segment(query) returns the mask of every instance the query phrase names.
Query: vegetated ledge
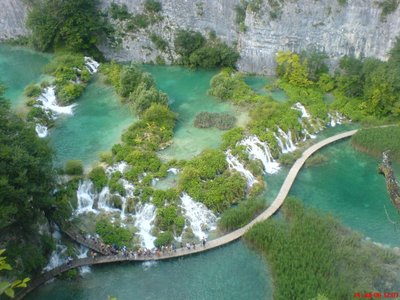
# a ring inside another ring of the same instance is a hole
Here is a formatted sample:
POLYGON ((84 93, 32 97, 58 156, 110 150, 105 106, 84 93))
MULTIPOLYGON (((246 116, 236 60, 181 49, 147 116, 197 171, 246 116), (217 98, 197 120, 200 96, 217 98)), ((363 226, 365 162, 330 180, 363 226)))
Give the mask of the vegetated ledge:
POLYGON ((359 130, 352 138, 351 141, 352 146, 357 150, 361 151, 374 156, 379 157, 384 151, 391 150, 391 157, 396 161, 400 161, 400 126, 395 126, 377 127, 359 130))
POLYGON ((391 163, 390 155, 390 151, 385 151, 383 154, 383 158, 382 162, 379 166, 379 173, 383 175, 385 175, 384 176, 386 180, 387 190, 391 200, 393 204, 398 211, 400 211, 400 188, 395 176, 391 163))

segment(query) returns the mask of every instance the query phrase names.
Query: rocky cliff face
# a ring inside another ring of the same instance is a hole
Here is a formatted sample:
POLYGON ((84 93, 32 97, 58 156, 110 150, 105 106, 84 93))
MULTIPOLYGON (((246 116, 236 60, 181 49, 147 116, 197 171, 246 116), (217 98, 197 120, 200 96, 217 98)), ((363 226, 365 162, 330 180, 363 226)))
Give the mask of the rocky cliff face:
POLYGON ((28 32, 25 26, 25 20, 27 13, 27 9, 21 0, 0 0, 0 41, 3 40, 15 38, 21 36, 26 35, 28 32))
MULTIPOLYGON (((275 67, 275 56, 278 50, 290 50, 298 52, 311 49, 325 51, 333 63, 346 54, 354 54, 358 56, 372 56, 385 59, 396 38, 400 33, 400 7, 387 17, 386 21, 381 21, 381 10, 374 0, 350 0, 344 5, 339 5, 337 0, 285 0, 276 19, 270 17, 272 9, 268 0, 262 0, 261 8, 256 13, 247 8, 245 23, 247 30, 241 33, 235 21, 236 15, 235 8, 241 0, 161 0, 163 20, 147 28, 125 34, 121 46, 115 50, 105 45, 101 46, 107 57, 125 61, 130 60, 147 62, 154 61, 158 55, 169 61, 173 56, 173 41, 176 30, 180 28, 197 30, 205 34, 214 30, 218 37, 230 44, 236 46, 242 56, 238 66, 241 70, 249 72, 272 74, 275 67), (150 33, 155 33, 170 43, 171 51, 159 52, 149 38, 150 33)), ((0 40, 27 33, 22 23, 27 11, 19 0, 1 0, 0 19, 0 40)), ((107 9, 111 3, 126 4, 131 13, 141 13, 144 0, 102 0, 103 9, 107 9)))

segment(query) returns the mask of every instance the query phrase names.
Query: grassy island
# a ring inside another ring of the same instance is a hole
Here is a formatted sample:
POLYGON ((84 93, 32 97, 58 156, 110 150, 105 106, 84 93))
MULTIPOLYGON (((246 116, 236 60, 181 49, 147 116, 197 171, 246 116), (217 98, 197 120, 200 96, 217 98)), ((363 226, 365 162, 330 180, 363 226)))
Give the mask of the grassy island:
POLYGON ((348 299, 353 298, 354 292, 373 291, 381 291, 395 288, 397 284, 396 273, 399 269, 399 255, 390 250, 386 249, 364 240, 362 236, 345 228, 332 216, 320 214, 313 209, 305 208, 300 201, 293 198, 287 198, 283 207, 283 219, 274 218, 255 225, 245 236, 245 240, 253 247, 263 253, 271 266, 274 282, 274 299, 313 299, 319 295, 323 295, 330 299, 348 299))
POLYGON ((391 156, 395 161, 400 161, 400 126, 391 126, 389 127, 371 128, 367 129, 363 129, 359 131, 352 137, 351 142, 354 148, 360 151, 376 156, 381 156, 383 151, 390 150, 391 152, 391 156))

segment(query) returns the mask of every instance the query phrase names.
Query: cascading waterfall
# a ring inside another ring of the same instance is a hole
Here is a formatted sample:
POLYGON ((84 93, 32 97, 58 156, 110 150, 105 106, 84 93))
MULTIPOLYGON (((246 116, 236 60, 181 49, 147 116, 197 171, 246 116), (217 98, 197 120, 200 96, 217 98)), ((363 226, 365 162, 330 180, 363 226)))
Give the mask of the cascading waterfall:
POLYGON ((127 162, 123 161, 116 163, 111 166, 108 166, 105 171, 105 172, 109 178, 113 175, 112 174, 118 171, 119 172, 122 174, 127 170, 129 166, 127 162))
POLYGON ((253 135, 246 138, 239 143, 239 145, 246 146, 246 151, 248 152, 250 159, 257 159, 261 161, 264 167, 264 170, 266 173, 273 174, 279 171, 280 167, 279 163, 274 160, 272 156, 271 152, 268 146, 265 142, 261 142, 258 137, 253 135))
POLYGON ((247 181, 247 185, 250 189, 257 181, 252 173, 244 167, 242 163, 234 156, 232 154, 230 149, 225 152, 226 156, 226 160, 228 163, 229 168, 237 171, 245 177, 247 181))
POLYGON ((66 258, 67 250, 67 246, 61 244, 61 234, 58 227, 56 226, 55 225, 55 229, 52 235, 52 236, 56 243, 56 247, 53 251, 50 257, 48 264, 43 268, 42 272, 46 272, 51 270, 67 262, 67 256, 66 258))
MULTIPOLYGON (((85 247, 81 245, 78 252, 77 257, 79 259, 83 258, 87 258, 88 256, 88 248, 85 247)), ((88 266, 83 266, 79 268, 80 274, 82 275, 86 273, 90 273, 91 271, 90 267, 88 266)))
POLYGON ((88 180, 80 181, 77 192, 77 196, 78 206, 76 211, 75 212, 77 215, 88 212, 92 212, 97 213, 97 212, 93 207, 96 196, 97 196, 92 181, 88 180))
POLYGON ((292 109, 294 109, 300 111, 302 115, 301 114, 301 118, 303 118, 310 119, 311 117, 311 116, 307 111, 305 107, 299 102, 295 103, 292 107, 292 109))
MULTIPOLYGON (((67 106, 60 106, 58 105, 55 93, 55 86, 49 86, 44 89, 41 94, 37 99, 37 104, 33 105, 40 108, 47 114, 50 119, 56 119, 60 114, 64 114, 73 115, 73 110, 74 104, 67 106)), ((48 134, 48 128, 41 124, 36 124, 35 130, 39 137, 42 138, 46 137, 48 134)))
POLYGON ((151 233, 156 215, 156 208, 153 204, 149 203, 143 204, 139 203, 136 208, 136 216, 135 214, 136 219, 134 225, 138 228, 139 232, 137 233, 141 238, 141 242, 142 246, 148 249, 153 249, 154 245, 155 237, 151 233))
POLYGON ((191 229, 192 229, 194 235, 200 240, 208 237, 208 232, 216 229, 217 219, 214 213, 207 208, 204 204, 194 201, 187 193, 183 193, 180 198, 182 203, 181 205, 182 211, 186 219, 189 220, 191 229))
POLYGON ((48 128, 45 126, 40 124, 36 124, 35 129, 36 132, 39 138, 45 138, 48 134, 48 128))
POLYGON ((85 55, 84 59, 85 61, 85 65, 90 74, 98 73, 97 72, 100 65, 99 63, 92 58, 90 57, 86 57, 85 55))
POLYGON ((334 111, 336 112, 328 113, 329 120, 328 125, 332 127, 336 127, 334 126, 339 125, 345 120, 345 117, 339 113, 340 112, 334 111))
POLYGON ((56 115, 54 117, 61 114, 65 114, 72 115, 73 113, 73 109, 76 105, 77 104, 73 104, 68 106, 59 106, 57 102, 57 99, 55 93, 55 86, 51 85, 51 86, 45 88, 42 93, 38 98, 37 100, 40 104, 34 105, 40 107, 46 111, 49 111, 56 115))
POLYGON ((277 141, 282 153, 287 153, 295 151, 297 149, 292 140, 292 135, 290 129, 286 134, 280 127, 276 128, 278 129, 279 136, 274 133, 274 137, 275 137, 277 141))
POLYGON ((166 171, 175 175, 177 175, 180 171, 180 170, 176 168, 170 168, 166 171))

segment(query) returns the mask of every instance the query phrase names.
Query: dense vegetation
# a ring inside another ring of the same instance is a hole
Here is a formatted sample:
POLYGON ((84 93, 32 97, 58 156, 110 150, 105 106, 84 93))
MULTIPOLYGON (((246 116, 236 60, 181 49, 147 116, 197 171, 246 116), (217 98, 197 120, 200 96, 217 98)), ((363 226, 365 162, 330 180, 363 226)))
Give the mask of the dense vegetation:
POLYGON ((109 36, 112 32, 107 20, 100 10, 98 0, 76 0, 72 1, 56 0, 34 0, 32 3, 32 9, 28 15, 27 24, 32 31, 32 41, 34 46, 41 51, 52 51, 58 49, 66 49, 75 52, 85 52, 95 54, 99 53, 96 47, 101 38, 109 36))
POLYGON ((196 117, 194 121, 194 126, 198 128, 206 128, 215 127, 221 130, 226 130, 230 129, 234 127, 236 122, 236 118, 233 116, 227 113, 218 113, 200 112, 200 113, 196 115, 196 117))
POLYGON ((324 295, 329 299, 349 299, 353 297, 355 291, 379 291, 393 288, 396 278, 389 270, 388 266, 398 261, 398 257, 391 250, 383 249, 365 241, 359 234, 353 233, 344 228, 331 216, 321 215, 311 209, 304 208, 300 201, 290 198, 285 201, 283 208, 284 220, 271 219, 255 225, 245 236, 246 241, 265 255, 271 266, 274 282, 274 299, 312 299, 319 294, 324 295))
POLYGON ((10 109, 8 103, 3 96, 3 90, 0 90, 0 142, 1 146, 0 157, 0 244, 7 249, 10 264, 14 266, 14 273, 33 274, 40 271, 47 262, 47 258, 54 246, 52 239, 47 230, 43 229, 49 220, 62 219, 67 218, 70 213, 69 205, 58 195, 53 195, 56 185, 52 162, 53 154, 46 141, 38 138, 34 128, 15 115, 10 109))
POLYGON ((209 38, 207 39, 199 32, 184 30, 179 30, 176 35, 174 43, 176 53, 181 56, 179 63, 186 66, 195 67, 211 68, 214 67, 234 67, 239 58, 239 54, 225 43, 216 38, 215 34, 210 34, 209 38))
POLYGON ((108 245, 114 245, 118 247, 124 247, 122 246, 130 247, 132 239, 132 233, 127 229, 122 227, 117 224, 114 224, 109 221, 105 219, 100 219, 96 224, 96 233, 100 235, 101 239, 108 245))
POLYGON ((143 4, 143 12, 138 14, 133 14, 128 11, 126 4, 120 5, 114 2, 112 2, 108 10, 108 12, 111 18, 118 23, 119 27, 122 31, 121 35, 123 36, 126 32, 135 32, 142 29, 145 29, 149 26, 158 22, 163 18, 161 14, 162 10, 162 6, 161 2, 153 0, 146 0, 143 4))
POLYGON ((246 225, 256 217, 260 213, 266 208, 266 204, 264 199, 252 199, 250 198, 245 201, 241 202, 236 206, 224 212, 221 217, 218 221, 218 227, 221 231, 225 232, 229 232, 242 227, 246 225))
POLYGON ((351 141, 352 145, 358 150, 380 157, 384 151, 389 150, 391 151, 391 157, 395 160, 400 161, 400 127, 396 126, 390 126, 392 127, 375 128, 371 128, 359 130, 352 138, 351 141))
POLYGON ((239 173, 229 171, 224 153, 219 150, 205 150, 198 156, 186 163, 179 178, 179 190, 187 192, 192 197, 198 201, 202 202, 209 208, 215 211, 220 212, 228 208, 233 204, 237 203, 245 197, 246 181, 239 173))

